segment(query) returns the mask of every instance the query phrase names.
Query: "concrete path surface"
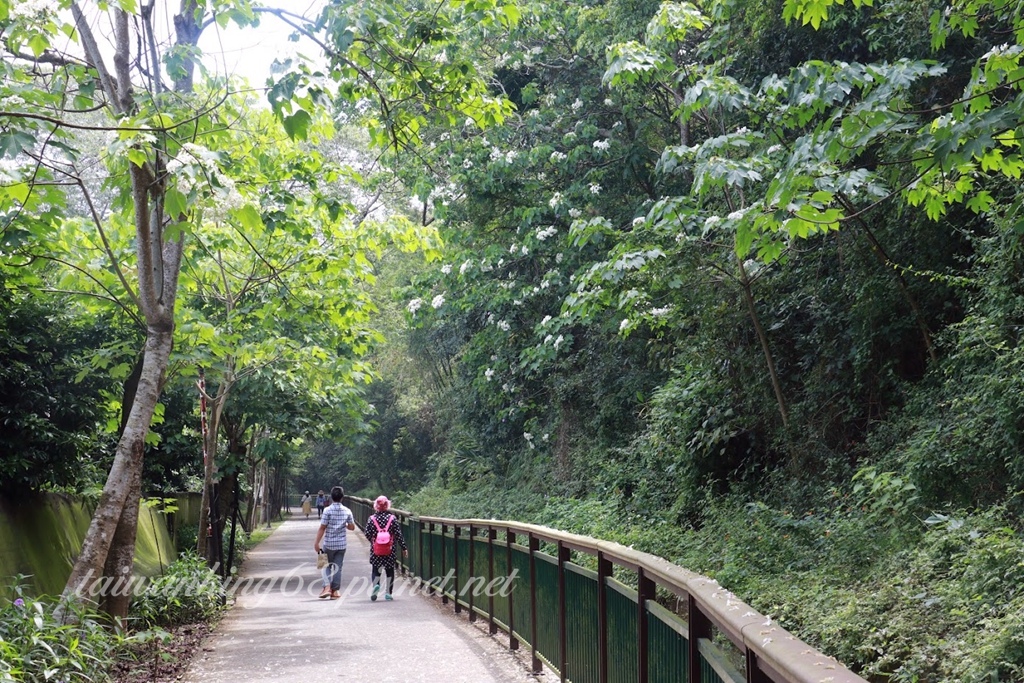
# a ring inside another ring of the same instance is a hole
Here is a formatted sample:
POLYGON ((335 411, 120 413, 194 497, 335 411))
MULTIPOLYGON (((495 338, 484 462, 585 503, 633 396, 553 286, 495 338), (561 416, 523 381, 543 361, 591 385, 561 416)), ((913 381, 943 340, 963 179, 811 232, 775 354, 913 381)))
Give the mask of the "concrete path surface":
POLYGON ((319 525, 315 516, 308 520, 301 515, 283 524, 251 552, 244 565, 243 580, 234 586, 237 600, 192 663, 183 680, 189 683, 234 683, 248 681, 295 683, 321 680, 469 683, 521 683, 534 680, 518 657, 507 650, 502 643, 467 621, 464 615, 454 616, 450 605, 442 606, 439 599, 416 594, 413 582, 397 578, 394 602, 369 601, 369 545, 358 529, 349 533, 339 601, 317 599, 322 584, 312 545, 319 525))

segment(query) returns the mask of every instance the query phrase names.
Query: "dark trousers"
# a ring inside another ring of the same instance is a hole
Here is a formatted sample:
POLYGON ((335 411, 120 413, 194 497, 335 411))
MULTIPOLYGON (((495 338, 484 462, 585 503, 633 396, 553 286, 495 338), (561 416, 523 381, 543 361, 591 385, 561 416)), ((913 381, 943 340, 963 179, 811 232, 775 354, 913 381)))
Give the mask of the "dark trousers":
MULTIPOLYGON (((393 592, 395 577, 395 569, 392 567, 385 567, 385 572, 388 580, 386 592, 389 594, 393 592)), ((373 565, 371 575, 372 583, 376 585, 380 583, 380 569, 373 565)))
POLYGON ((322 548, 327 556, 328 564, 327 568, 328 572, 328 580, 332 591, 336 591, 340 590, 340 584, 343 561, 346 549, 336 549, 322 548))

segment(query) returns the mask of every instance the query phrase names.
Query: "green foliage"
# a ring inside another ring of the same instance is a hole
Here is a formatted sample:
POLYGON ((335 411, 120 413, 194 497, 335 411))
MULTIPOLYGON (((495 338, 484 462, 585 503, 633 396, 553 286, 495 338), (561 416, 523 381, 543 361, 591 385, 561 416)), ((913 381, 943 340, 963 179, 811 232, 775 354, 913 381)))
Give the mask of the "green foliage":
POLYGON ((174 562, 170 564, 163 575, 152 580, 132 601, 130 615, 146 626, 173 626, 210 620, 224 608, 225 595, 220 579, 207 565, 205 560, 190 552, 185 552, 174 562))
POLYGON ((57 603, 47 597, 29 598, 18 583, 22 577, 17 577, 10 594, 14 596, 10 603, 0 606, 0 680, 22 683, 41 683, 54 680, 74 682, 106 681, 117 654, 127 640, 118 629, 111 630, 99 614, 77 605, 62 605, 64 619, 58 617, 57 603))
POLYGON ((915 485, 892 472, 878 472, 875 467, 865 467, 857 472, 852 478, 853 486, 852 493, 855 503, 863 511, 865 520, 871 522, 873 526, 893 527, 905 524, 912 513, 917 500, 915 485))
POLYGON ((102 476, 95 462, 102 453, 110 449, 109 440, 98 427, 105 414, 101 402, 103 392, 111 390, 110 382, 89 371, 81 359, 104 341, 103 321, 76 318, 56 303, 14 294, 5 285, 0 291, 0 397, 0 450, 5 454, 0 463, 0 489, 9 493, 65 487, 75 491, 93 484, 102 476))

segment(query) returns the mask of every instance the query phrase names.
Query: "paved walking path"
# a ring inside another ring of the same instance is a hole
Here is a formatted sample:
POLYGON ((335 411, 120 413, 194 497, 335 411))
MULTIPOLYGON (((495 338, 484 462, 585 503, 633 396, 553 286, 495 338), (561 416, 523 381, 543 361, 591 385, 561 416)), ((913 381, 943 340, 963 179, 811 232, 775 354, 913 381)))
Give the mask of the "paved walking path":
POLYGON ((256 547, 245 561, 244 581, 236 586, 237 600, 183 677, 187 683, 288 682, 324 680, 468 683, 521 683, 533 680, 521 664, 502 644, 441 605, 439 599, 415 594, 413 583, 397 577, 394 602, 371 601, 366 597, 370 570, 368 544, 358 529, 349 533, 339 601, 316 598, 322 585, 312 546, 319 523, 315 516, 308 520, 301 515, 282 524, 271 536, 256 547))

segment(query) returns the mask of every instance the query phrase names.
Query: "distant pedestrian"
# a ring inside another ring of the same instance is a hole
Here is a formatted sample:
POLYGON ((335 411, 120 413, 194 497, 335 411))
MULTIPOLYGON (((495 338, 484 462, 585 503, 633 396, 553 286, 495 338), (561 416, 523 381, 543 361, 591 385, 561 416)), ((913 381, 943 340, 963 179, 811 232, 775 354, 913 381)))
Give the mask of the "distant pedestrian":
POLYGON ((332 503, 326 509, 321 517, 319 529, 314 544, 314 549, 318 554, 322 550, 326 553, 328 562, 328 577, 329 583, 325 583, 319 598, 329 598, 333 600, 340 598, 340 583, 342 567, 347 544, 347 530, 355 530, 354 518, 350 510, 341 504, 344 494, 342 487, 336 486, 331 489, 330 495, 332 503))
POLYGON ((300 500, 303 514, 305 515, 306 519, 308 519, 311 513, 311 497, 308 490, 303 493, 304 494, 300 500))
POLYGON ((327 498, 323 490, 319 490, 316 499, 316 505, 318 513, 318 519, 322 518, 323 511, 326 505, 327 498))
POLYGON ((375 513, 368 519, 364 529, 364 534, 371 544, 370 562, 372 567, 371 578, 373 584, 370 597, 371 601, 376 601, 380 590, 381 570, 386 574, 388 581, 384 595, 384 599, 389 601, 393 599, 393 593, 397 560, 397 547, 401 544, 403 557, 407 557, 408 551, 401 527, 396 517, 389 512, 390 502, 388 497, 381 495, 374 502, 375 513))

